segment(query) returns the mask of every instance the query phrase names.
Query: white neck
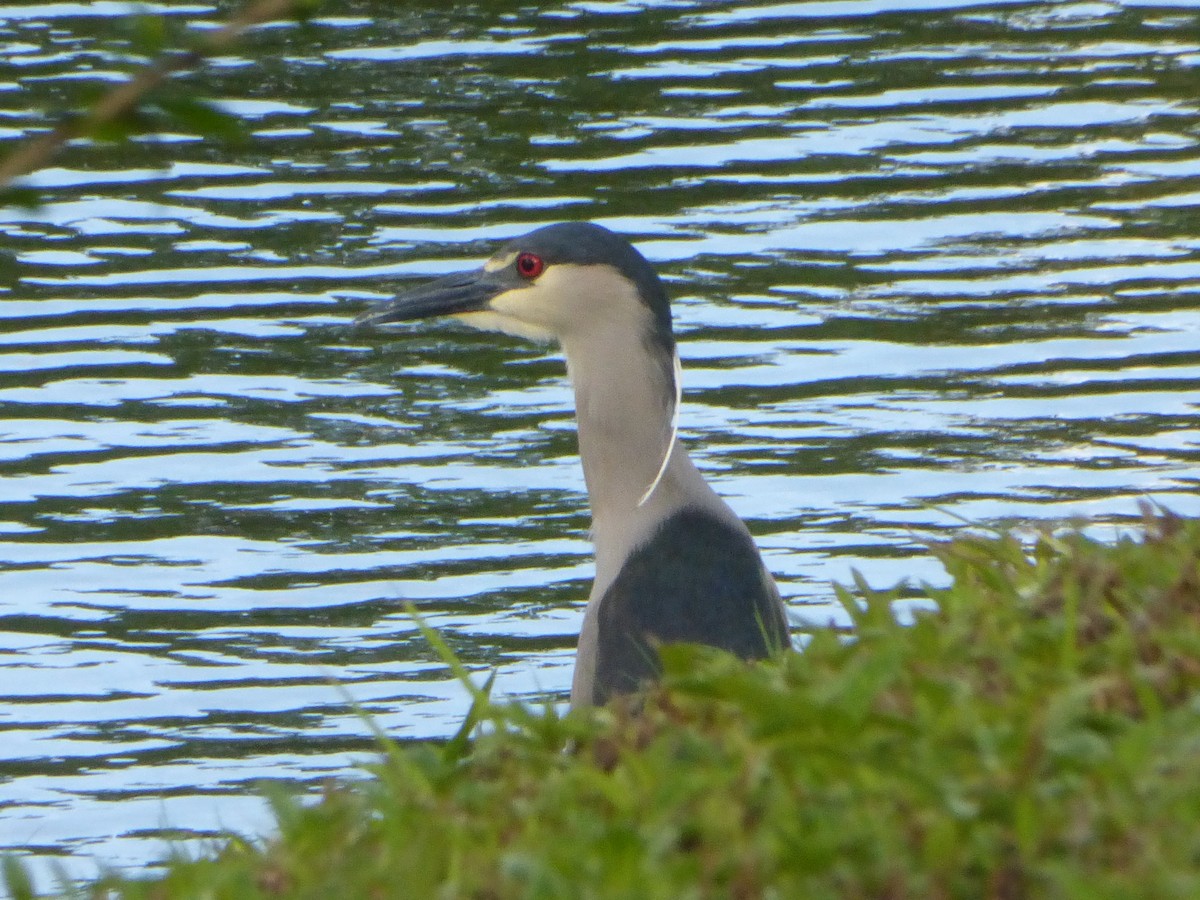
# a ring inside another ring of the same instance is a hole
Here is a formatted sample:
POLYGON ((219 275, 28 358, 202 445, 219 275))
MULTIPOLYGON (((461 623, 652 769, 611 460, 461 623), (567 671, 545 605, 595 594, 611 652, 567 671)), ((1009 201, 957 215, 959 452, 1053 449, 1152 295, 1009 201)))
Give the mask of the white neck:
POLYGON ((562 341, 575 394, 580 454, 592 509, 597 572, 591 598, 600 598, 633 548, 645 541, 666 518, 684 506, 706 509, 743 527, 735 515, 705 482, 679 441, 672 441, 676 394, 674 365, 665 365, 642 341, 631 341, 627 329, 607 340, 594 332, 577 342, 567 337, 562 341))
POLYGON ((557 338, 563 348, 575 393, 580 453, 592 508, 597 570, 591 598, 600 599, 633 549, 652 536, 656 528, 674 512, 685 506, 699 509, 744 531, 745 526, 708 486, 678 441, 672 441, 673 421, 677 399, 675 365, 664 346, 651 344, 649 336, 662 327, 628 278, 610 266, 561 264, 550 267, 530 286, 496 295, 485 310, 459 316, 472 324, 526 336, 557 338))

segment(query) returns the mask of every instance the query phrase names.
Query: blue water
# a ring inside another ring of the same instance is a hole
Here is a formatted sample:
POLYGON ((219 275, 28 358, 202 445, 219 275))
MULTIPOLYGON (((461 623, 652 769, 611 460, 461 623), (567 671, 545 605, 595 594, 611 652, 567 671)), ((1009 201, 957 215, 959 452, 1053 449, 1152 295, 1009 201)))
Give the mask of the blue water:
MULTIPOLYGON (((1053 525, 1088 516, 1100 537, 1129 526, 1143 497, 1192 515, 1200 512, 1200 267, 1196 12, 1193 6, 1107 3, 780 3, 679 1, 566 3, 536 12, 481 3, 426 10, 345 4, 307 28, 272 27, 186 82, 240 120, 248 138, 233 147, 164 124, 161 138, 72 148, 34 178, 43 206, 0 211, 0 847, 76 872, 153 864, 172 840, 270 828, 255 784, 267 778, 308 790, 372 754, 370 731, 348 698, 399 738, 443 736, 458 726, 467 699, 402 610, 411 600, 474 670, 498 670, 498 691, 535 700, 564 698, 591 570, 587 509, 562 363, 554 350, 436 322, 376 334, 347 327, 368 299, 481 260, 498 241, 551 221, 588 218, 631 235, 672 290, 685 374, 684 438, 710 479, 752 526, 801 629, 839 618, 830 583, 941 580, 926 545, 968 527, 1053 525)), ((0 10, 0 138, 6 150, 87 89, 116 81, 130 64, 118 3, 10 5, 0 10)), ((161 7, 185 31, 219 18, 210 4, 161 7)))

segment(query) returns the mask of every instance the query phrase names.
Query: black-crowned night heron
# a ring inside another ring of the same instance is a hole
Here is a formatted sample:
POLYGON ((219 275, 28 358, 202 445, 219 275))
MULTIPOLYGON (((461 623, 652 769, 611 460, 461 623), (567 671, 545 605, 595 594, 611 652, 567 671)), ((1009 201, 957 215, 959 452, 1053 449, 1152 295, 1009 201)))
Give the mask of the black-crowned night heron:
POLYGON ((682 642, 708 644, 752 659, 790 645, 783 603, 746 526, 704 480, 677 439, 680 375, 667 293, 651 265, 627 240, 593 223, 564 223, 541 228, 507 243, 479 269, 438 279, 387 301, 357 318, 359 323, 380 324, 447 315, 474 326, 561 344, 575 395, 579 448, 592 511, 597 570, 582 625, 571 697, 574 706, 604 702, 614 694, 628 692, 658 673, 656 644, 682 642))

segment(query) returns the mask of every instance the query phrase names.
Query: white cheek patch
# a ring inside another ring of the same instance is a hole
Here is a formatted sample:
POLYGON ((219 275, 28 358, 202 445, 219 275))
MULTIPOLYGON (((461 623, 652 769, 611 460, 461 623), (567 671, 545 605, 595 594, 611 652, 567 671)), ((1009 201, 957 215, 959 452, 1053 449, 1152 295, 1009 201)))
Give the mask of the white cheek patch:
POLYGON ((543 299, 534 285, 503 292, 488 300, 487 309, 454 315, 454 318, 474 328, 504 333, 538 342, 554 341, 558 335, 540 320, 535 309, 543 299))
MULTIPOLYGON (((631 285, 609 266, 557 264, 548 267, 540 277, 491 297, 483 311, 458 314, 455 318, 474 327, 498 331, 537 341, 563 340, 570 334, 597 333, 599 329, 611 330, 615 323, 624 334, 636 335, 645 330, 647 313, 631 285)), ((502 258, 485 265, 506 265, 502 258)))
POLYGON ((506 291, 495 296, 488 303, 489 309, 503 315, 542 327, 548 327, 554 322, 556 315, 555 307, 561 305, 561 298, 555 294, 553 287, 547 287, 545 283, 553 284, 549 276, 543 276, 543 280, 518 289, 506 291))
POLYGON ((555 340, 555 335, 548 330, 495 311, 480 311, 454 315, 453 318, 475 328, 504 333, 536 342, 549 342, 555 340))

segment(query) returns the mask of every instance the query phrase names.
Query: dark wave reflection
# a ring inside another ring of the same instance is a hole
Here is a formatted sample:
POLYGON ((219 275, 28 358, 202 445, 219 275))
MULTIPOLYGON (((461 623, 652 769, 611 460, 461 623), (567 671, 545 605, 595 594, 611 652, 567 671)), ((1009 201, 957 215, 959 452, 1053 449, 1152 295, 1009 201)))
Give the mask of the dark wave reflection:
MULTIPOLYGON (((472 667, 498 669, 500 691, 531 699, 564 697, 591 567, 587 513, 562 365, 547 349, 434 324, 380 336, 345 327, 363 301, 485 255, 492 242, 557 219, 591 218, 634 236, 671 282, 686 371, 685 433, 701 464, 757 533, 800 623, 836 617, 829 585, 859 571, 872 583, 941 578, 923 546, 968 524, 1041 523, 1088 515, 1113 535, 1145 496, 1195 515, 1200 453, 1200 174, 1196 14, 1192 4, 599 2, 542 7, 489 3, 404 7, 343 3, 305 30, 272 28, 191 80, 240 119, 252 139, 232 148, 174 132, 121 145, 76 147, 36 178, 44 206, 0 211, 0 846, 90 870, 89 857, 138 866, 162 856, 163 839, 268 827, 253 784, 267 778, 310 786, 372 752, 370 732, 347 698, 398 737, 445 736, 464 713, 465 697, 402 611, 411 600, 472 667)), ((1 9, 0 141, 7 148, 86 90, 112 82, 128 64, 115 4, 12 4, 1 9)), ((180 29, 218 16, 209 6, 165 6, 180 29)))

